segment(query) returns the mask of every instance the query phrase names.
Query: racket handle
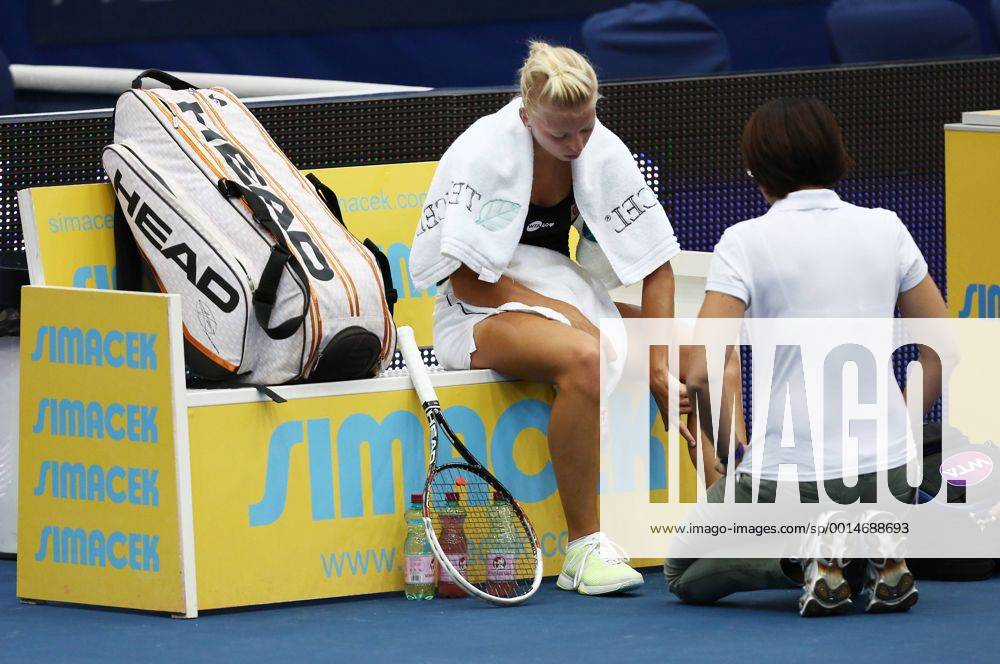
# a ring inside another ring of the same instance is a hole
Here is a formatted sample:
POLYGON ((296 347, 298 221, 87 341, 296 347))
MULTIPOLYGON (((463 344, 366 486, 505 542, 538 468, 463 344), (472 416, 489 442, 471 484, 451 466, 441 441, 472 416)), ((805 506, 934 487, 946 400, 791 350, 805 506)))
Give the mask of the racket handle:
POLYGON ((408 374, 422 404, 438 400, 421 356, 412 328, 408 326, 400 326, 397 331, 397 343, 406 364, 408 374))

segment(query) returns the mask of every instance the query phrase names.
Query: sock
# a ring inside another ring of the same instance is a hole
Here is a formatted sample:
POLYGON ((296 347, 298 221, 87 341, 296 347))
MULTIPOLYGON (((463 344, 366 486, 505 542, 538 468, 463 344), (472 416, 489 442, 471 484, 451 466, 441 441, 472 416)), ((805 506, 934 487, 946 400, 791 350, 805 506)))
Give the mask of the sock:
POLYGON ((599 531, 576 539, 569 542, 567 546, 567 551, 572 548, 576 546, 590 543, 597 540, 600 533, 599 531))

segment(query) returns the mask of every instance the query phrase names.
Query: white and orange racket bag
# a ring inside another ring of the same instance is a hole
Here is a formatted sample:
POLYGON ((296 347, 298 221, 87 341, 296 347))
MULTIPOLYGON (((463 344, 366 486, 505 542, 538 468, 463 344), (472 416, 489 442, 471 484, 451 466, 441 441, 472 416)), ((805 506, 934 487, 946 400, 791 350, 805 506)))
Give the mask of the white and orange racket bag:
POLYGON ((103 165, 117 196, 118 287, 127 289, 139 284, 139 266, 161 292, 181 294, 187 368, 201 378, 263 385, 300 381, 357 379, 374 375, 391 361, 396 342, 391 310, 396 298, 386 258, 373 243, 356 239, 343 224, 335 194, 314 176, 302 176, 239 98, 223 88, 197 89, 166 73, 151 70, 140 75, 115 105, 114 142, 103 150, 103 165), (142 89, 144 77, 166 83, 170 88, 142 89), (126 258, 132 241, 140 260, 131 268, 126 258))

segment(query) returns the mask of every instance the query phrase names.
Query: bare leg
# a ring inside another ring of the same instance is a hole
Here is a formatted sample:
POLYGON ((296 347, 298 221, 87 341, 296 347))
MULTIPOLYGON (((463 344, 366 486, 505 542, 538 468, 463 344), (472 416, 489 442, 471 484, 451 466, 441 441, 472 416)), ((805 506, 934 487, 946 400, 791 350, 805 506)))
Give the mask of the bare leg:
POLYGON ((474 331, 477 350, 471 355, 472 368, 491 368, 508 375, 529 380, 554 384, 557 388, 548 429, 549 449, 571 540, 599 531, 597 496, 599 465, 599 347, 597 339, 584 332, 534 314, 509 312, 492 316, 477 324, 474 331))
MULTIPOLYGON (((723 392, 723 404, 730 404, 736 398, 735 433, 736 442, 746 444, 747 439, 743 408, 741 370, 738 354, 734 353, 730 358, 725 368, 723 392)), ((717 468, 718 460, 714 447, 705 435, 701 435, 698 448, 688 447, 690 458, 693 465, 697 467, 697 458, 700 453, 705 471, 706 486, 710 486, 722 476, 717 468)), ((641 318, 641 308, 627 303, 616 302, 615 304, 623 318, 641 318)), ((678 379, 683 383, 686 379, 691 349, 682 346, 680 354, 680 364, 678 379)), ((692 415, 688 415, 685 420, 692 433, 697 424, 692 415)), ((723 426, 719 432, 729 437, 732 427, 723 426)), ((667 415, 663 413, 664 423, 667 415)))

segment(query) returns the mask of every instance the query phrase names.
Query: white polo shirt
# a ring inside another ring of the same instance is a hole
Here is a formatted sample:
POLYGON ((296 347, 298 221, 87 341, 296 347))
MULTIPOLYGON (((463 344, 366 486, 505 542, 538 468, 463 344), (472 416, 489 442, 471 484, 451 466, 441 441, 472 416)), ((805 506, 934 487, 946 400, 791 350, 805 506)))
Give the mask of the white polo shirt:
MULTIPOLYGON (((916 286, 927 275, 927 265, 913 239, 896 214, 889 210, 861 208, 842 201, 832 189, 799 190, 776 202, 764 216, 730 226, 715 247, 705 289, 735 296, 747 305, 746 316, 762 318, 802 317, 827 318, 893 317, 898 294, 916 286)), ((803 455, 812 453, 809 441, 795 440, 795 448, 782 448, 782 455, 770 454, 759 474, 764 479, 778 479, 778 463, 793 463, 803 455)), ((889 468, 906 462, 907 455, 905 439, 890 442, 889 468)), ((875 450, 860 450, 857 472, 861 474, 876 471, 875 450)), ((769 450, 777 449, 781 430, 766 432, 769 450)), ((774 384, 785 378, 777 373, 794 367, 787 363, 776 362, 774 384)), ((739 466, 742 473, 751 471, 747 462, 739 466)), ((754 442, 759 441, 759 432, 755 431, 754 442)), ((800 481, 815 478, 798 476, 800 481)))

